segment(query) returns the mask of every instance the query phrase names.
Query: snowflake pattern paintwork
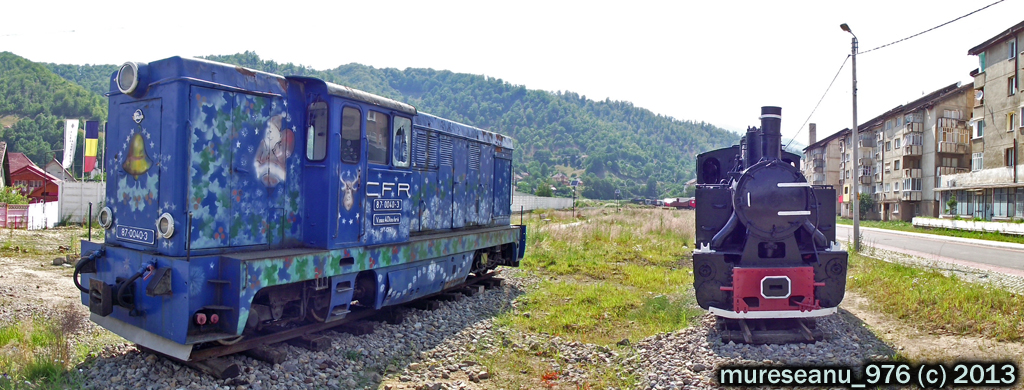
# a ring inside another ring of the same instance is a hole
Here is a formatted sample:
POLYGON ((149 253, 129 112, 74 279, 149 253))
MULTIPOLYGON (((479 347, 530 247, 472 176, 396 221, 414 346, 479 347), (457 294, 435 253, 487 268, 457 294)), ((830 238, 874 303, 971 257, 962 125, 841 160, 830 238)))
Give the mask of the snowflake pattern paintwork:
POLYGON ((297 238, 301 224, 295 218, 301 198, 299 188, 299 159, 292 154, 294 143, 284 99, 220 91, 204 88, 194 88, 191 110, 192 138, 189 210, 193 215, 192 248, 200 249, 277 243, 286 238, 297 238))

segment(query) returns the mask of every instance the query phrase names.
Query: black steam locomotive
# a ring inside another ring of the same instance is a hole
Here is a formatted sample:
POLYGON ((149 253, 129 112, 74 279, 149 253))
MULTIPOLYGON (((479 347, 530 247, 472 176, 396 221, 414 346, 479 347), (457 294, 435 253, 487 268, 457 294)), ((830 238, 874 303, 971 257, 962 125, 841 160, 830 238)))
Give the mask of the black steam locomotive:
POLYGON ((762 107, 761 128, 748 128, 739 145, 703 153, 697 156, 696 233, 697 250, 693 252, 694 284, 698 305, 716 315, 729 319, 748 319, 811 318, 833 314, 844 297, 848 256, 835 242, 835 217, 836 191, 830 186, 810 185, 799 169, 800 157, 781 149, 781 107, 762 107))

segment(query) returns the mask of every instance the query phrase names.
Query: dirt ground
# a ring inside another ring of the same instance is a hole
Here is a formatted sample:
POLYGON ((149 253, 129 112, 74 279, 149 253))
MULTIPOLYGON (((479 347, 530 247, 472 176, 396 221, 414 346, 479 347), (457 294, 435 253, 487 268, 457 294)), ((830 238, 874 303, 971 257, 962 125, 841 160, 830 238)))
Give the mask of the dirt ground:
POLYGON ((85 231, 79 228, 59 228, 50 230, 31 231, 12 229, 0 229, 0 271, 0 312, 0 323, 7 322, 19 317, 42 313, 70 302, 78 306, 83 316, 87 316, 87 311, 84 305, 80 305, 80 295, 72 280, 73 269, 72 264, 53 265, 55 257, 65 259, 69 255, 76 256, 80 249, 80 237, 85 231))

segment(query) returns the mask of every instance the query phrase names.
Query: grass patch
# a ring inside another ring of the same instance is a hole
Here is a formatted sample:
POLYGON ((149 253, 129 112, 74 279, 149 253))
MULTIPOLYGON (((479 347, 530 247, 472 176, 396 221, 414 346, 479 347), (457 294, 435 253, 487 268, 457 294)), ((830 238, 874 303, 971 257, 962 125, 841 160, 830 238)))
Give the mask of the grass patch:
MULTIPOLYGON (((883 221, 861 220, 859 226, 885 229, 956 237, 977 239, 1024 244, 1024 236, 1012 235, 1004 234, 996 232, 983 232, 958 230, 939 228, 927 228, 915 227, 912 223, 904 221, 883 221)), ((852 225, 853 223, 852 219, 842 218, 837 218, 837 224, 852 225)))
POLYGON ((76 309, 74 305, 70 303, 61 307, 54 318, 34 317, 0 327, 0 373, 4 374, 0 379, 0 389, 31 388, 35 389, 64 388, 79 388, 83 386, 81 375, 71 369, 85 355, 78 345, 71 343, 72 336, 80 332, 84 327, 85 319, 76 309))
POLYGON ((531 223, 527 255, 521 266, 546 280, 520 298, 523 304, 519 311, 530 311, 530 316, 509 313, 498 318, 499 323, 527 331, 551 334, 589 343, 608 344, 627 338, 635 340, 659 333, 687 327, 690 319, 703 313, 696 307, 692 292, 693 277, 689 266, 691 249, 687 246, 693 235, 693 212, 687 211, 627 208, 620 211, 591 212, 585 223, 571 227, 547 223, 531 223))
POLYGON ((954 277, 948 277, 936 271, 890 263, 859 255, 851 255, 848 287, 868 297, 873 303, 873 309, 894 316, 929 332, 979 336, 1004 341, 1024 341, 1024 296, 986 285, 967 282, 954 277))

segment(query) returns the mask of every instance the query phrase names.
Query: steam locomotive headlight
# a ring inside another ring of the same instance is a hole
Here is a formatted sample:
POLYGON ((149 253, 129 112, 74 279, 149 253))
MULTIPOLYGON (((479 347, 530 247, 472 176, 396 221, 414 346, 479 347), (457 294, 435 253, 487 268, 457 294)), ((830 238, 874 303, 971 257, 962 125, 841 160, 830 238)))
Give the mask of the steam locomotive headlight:
POLYGON ((139 76, 139 65, 134 62, 127 62, 121 66, 116 76, 116 81, 119 91, 125 94, 132 94, 139 86, 140 81, 139 76))
POLYGON ((113 219, 112 210, 108 207, 103 207, 99 213, 97 218, 99 223, 104 229, 109 229, 112 225, 113 219))
POLYGON ((165 239, 169 238, 173 235, 174 231, 174 221, 172 216, 168 213, 163 213, 158 219, 156 224, 158 233, 165 239))

